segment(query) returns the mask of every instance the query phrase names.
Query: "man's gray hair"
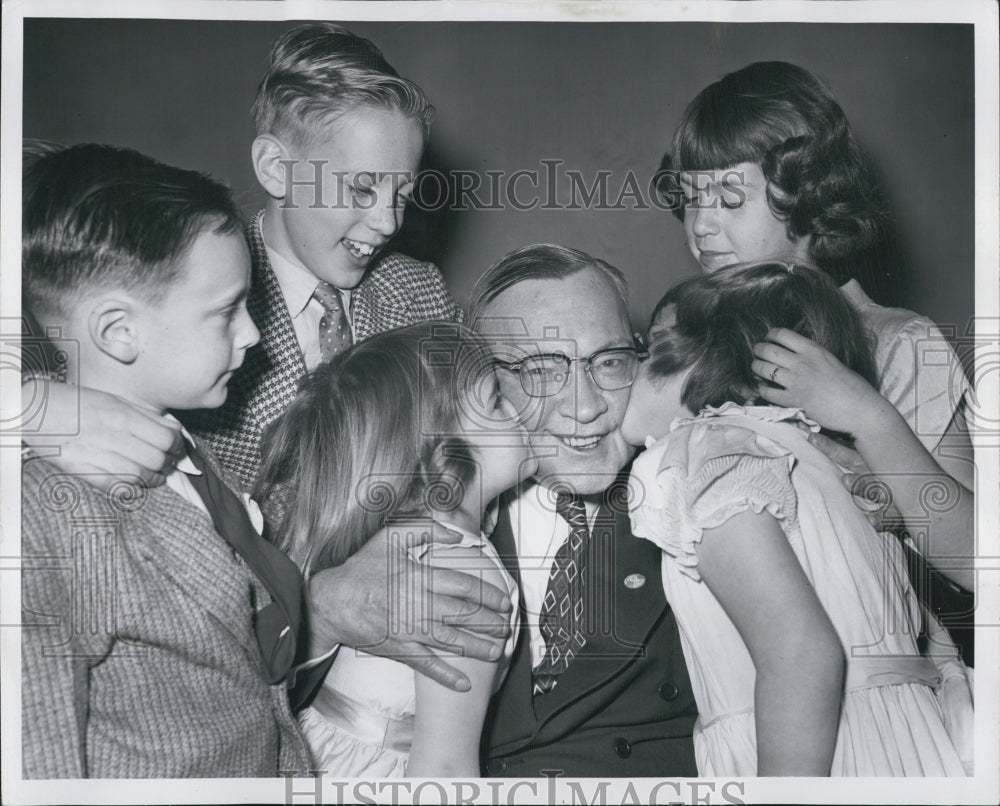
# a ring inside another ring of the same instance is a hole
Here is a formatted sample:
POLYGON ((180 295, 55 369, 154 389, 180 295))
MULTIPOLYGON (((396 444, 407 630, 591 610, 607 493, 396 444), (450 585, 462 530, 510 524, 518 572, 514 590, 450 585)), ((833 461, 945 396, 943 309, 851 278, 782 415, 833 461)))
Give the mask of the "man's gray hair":
POLYGON ((538 243, 521 247, 509 253, 484 272, 476 284, 470 305, 470 324, 475 328, 486 307, 504 291, 524 281, 531 280, 563 279, 588 268, 593 268, 606 278, 620 304, 624 317, 628 320, 628 292, 625 277, 619 269, 582 251, 554 244, 538 243))

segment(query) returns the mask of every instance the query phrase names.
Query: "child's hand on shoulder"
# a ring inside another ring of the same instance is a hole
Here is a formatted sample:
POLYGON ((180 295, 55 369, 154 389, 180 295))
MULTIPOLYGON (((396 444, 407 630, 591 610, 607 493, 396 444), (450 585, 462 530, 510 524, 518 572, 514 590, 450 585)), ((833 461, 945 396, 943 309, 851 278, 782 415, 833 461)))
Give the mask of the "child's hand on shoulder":
POLYGON ((114 395, 80 386, 37 379, 27 381, 21 394, 45 395, 44 420, 34 433, 25 435, 23 439, 33 450, 66 473, 86 475, 88 481, 99 487, 111 485, 123 478, 134 480, 137 476, 148 487, 161 485, 183 451, 183 439, 179 424, 169 419, 141 409, 114 395), (29 387, 30 384, 45 384, 45 388, 29 387))
POLYGON ((824 429, 855 435, 859 424, 867 424, 892 408, 890 403, 861 376, 849 369, 822 346, 788 329, 776 328, 767 332, 765 340, 754 345, 755 360, 751 364, 752 371, 762 379, 757 391, 760 397, 772 404, 792 408, 800 408, 824 429))

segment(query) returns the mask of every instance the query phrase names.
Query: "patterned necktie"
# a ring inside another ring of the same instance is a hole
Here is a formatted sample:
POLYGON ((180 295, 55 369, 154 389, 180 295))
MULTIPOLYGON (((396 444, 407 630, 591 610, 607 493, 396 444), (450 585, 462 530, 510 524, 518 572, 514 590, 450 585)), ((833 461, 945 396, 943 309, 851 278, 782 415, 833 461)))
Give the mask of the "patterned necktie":
POLYGON ((348 319, 341 292, 331 284, 321 281, 312 296, 323 306, 324 312, 319 324, 319 337, 322 361, 327 362, 334 356, 345 350, 353 344, 353 337, 348 319))
POLYGON ((188 479, 203 501, 217 531, 260 581, 273 600, 255 614, 254 627, 268 682, 274 685, 285 678, 294 661, 301 622, 303 595, 303 579, 298 567, 280 550, 257 533, 241 500, 218 476, 193 445, 188 444, 188 456, 201 474, 188 474, 188 479))
POLYGON ((587 550, 590 535, 584 503, 567 493, 558 493, 556 511, 570 526, 569 536, 556 552, 539 618, 540 632, 546 643, 546 654, 538 666, 533 669, 534 695, 547 693, 555 687, 559 675, 567 669, 574 656, 578 654, 586 643, 584 628, 584 601, 583 597, 587 550))

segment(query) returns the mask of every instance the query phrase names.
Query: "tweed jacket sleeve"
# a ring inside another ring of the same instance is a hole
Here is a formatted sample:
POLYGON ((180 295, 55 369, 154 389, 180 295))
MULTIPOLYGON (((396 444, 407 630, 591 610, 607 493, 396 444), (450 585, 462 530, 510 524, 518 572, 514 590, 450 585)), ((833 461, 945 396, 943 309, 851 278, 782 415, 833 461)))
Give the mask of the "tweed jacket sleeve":
MULTIPOLYGON (((86 735, 90 670, 111 654, 113 637, 108 630, 70 629, 67 640, 57 640, 52 633, 65 633, 58 628, 58 620, 72 614, 77 603, 92 603, 96 611, 107 613, 108 591, 94 574, 74 574, 72 564, 61 560, 72 556, 73 536, 69 518, 51 517, 39 489, 45 480, 40 462, 29 462, 26 466, 22 512, 22 530, 24 626, 22 633, 23 774, 25 778, 87 778, 86 735)), ((78 496, 81 488, 71 485, 62 489, 60 496, 78 496)))

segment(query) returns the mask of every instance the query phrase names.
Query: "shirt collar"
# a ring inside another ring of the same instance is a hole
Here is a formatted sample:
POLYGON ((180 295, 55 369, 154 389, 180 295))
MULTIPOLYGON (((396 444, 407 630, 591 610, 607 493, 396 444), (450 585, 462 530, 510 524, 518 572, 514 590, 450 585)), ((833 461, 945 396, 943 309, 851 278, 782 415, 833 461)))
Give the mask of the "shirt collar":
POLYGON ((851 305, 856 309, 869 305, 874 305, 873 301, 868 297, 856 279, 851 279, 839 289, 851 305))
MULTIPOLYGON (((178 460, 175 469, 189 475, 201 475, 202 473, 195 465, 190 458, 187 452, 178 460)), ((193 447, 197 447, 193 438, 183 425, 171 414, 167 413, 164 416, 167 420, 179 426, 182 435, 187 445, 193 447)))
MULTIPOLYGON (((560 518, 555 507, 555 496, 548 487, 533 481, 525 484, 519 492, 515 500, 517 506, 539 513, 554 519, 560 518)), ((583 500, 589 522, 593 522, 599 507, 599 503, 589 500, 583 500)))
POLYGON ((300 315, 310 301, 319 281, 317 277, 297 261, 288 259, 270 247, 263 238, 263 216, 261 222, 261 236, 271 266, 291 316, 293 319, 300 315))

